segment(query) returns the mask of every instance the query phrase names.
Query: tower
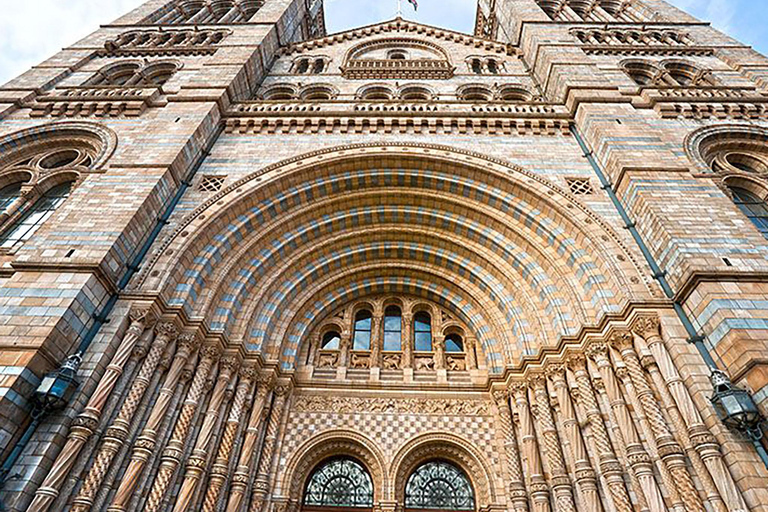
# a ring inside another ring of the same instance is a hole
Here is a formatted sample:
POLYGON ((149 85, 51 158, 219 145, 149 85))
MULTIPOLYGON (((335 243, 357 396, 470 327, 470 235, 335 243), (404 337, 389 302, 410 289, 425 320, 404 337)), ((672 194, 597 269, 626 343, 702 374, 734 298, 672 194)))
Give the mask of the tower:
POLYGON ((286 0, 204 2, 152 0, 2 87, 0 106, 1 381, 0 428, 4 437, 2 502, 8 510, 297 512, 546 511, 762 511, 768 502, 760 415, 766 407, 765 347, 768 210, 768 133, 764 57, 660 0, 479 0, 474 35, 397 19, 326 35, 322 2, 286 0))

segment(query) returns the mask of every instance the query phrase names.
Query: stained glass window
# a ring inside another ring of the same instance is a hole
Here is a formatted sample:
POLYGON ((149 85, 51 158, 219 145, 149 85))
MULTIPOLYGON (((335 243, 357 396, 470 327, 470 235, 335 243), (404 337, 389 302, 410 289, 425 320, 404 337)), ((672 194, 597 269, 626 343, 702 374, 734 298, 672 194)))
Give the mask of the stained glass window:
POLYGON ((474 494, 470 482, 464 473, 454 465, 441 461, 432 461, 421 466, 412 473, 407 482, 405 500, 406 508, 415 509, 426 509, 457 510, 462 511, 475 509, 474 494))
POLYGON ((385 309, 384 326, 384 351, 401 351, 402 316, 400 308, 396 306, 390 306, 385 309))
POLYGON ((372 315, 370 311, 366 310, 362 310, 357 313, 355 317, 353 344, 353 350, 370 350, 372 322, 372 315))
POLYGON ((351 459, 344 458, 331 460, 322 464, 315 470, 310 479, 305 492, 304 501, 304 506, 327 507, 343 507, 370 508, 373 504, 373 486, 371 478, 365 469, 358 463, 351 459))
POLYGON ((67 182, 52 188, 36 201, 32 207, 23 215, 4 233, 0 237, 0 247, 7 248, 11 248, 21 244, 30 238, 42 225, 46 220, 52 216, 58 206, 64 202, 68 196, 72 187, 72 182, 67 182))
POLYGON ((749 191, 745 189, 734 187, 730 187, 735 203, 739 208, 750 220, 767 239, 768 237, 768 205, 761 199, 749 191))
POLYGON ((414 326, 415 348, 416 351, 432 351, 431 318, 429 314, 424 312, 419 312, 414 317, 414 326))

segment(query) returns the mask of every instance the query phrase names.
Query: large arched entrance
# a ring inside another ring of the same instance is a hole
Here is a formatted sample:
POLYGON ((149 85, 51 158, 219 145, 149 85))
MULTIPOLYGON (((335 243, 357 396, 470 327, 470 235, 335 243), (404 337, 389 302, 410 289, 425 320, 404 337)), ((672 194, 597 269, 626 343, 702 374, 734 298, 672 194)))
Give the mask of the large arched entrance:
POLYGON ((302 512, 336 512, 347 510, 358 512, 364 512, 372 510, 373 504, 373 481, 368 471, 363 464, 351 457, 337 457, 323 461, 315 467, 306 484, 302 498, 302 512))
POLYGON ((420 465, 410 475, 405 486, 404 505, 405 512, 459 511, 474 511, 476 502, 473 488, 467 475, 457 466, 445 460, 431 460, 420 465))

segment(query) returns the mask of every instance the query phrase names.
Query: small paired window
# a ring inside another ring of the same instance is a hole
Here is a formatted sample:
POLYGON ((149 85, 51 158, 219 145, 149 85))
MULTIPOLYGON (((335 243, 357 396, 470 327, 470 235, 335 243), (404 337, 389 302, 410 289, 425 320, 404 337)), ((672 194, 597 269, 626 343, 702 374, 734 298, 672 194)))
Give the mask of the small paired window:
POLYGON ((355 317, 353 341, 353 350, 370 350, 371 345, 372 323, 372 313, 368 310, 362 310, 357 312, 355 317))
POLYGON ((327 63, 325 58, 303 57, 296 61, 293 66, 293 73, 298 74, 320 74, 325 71, 327 63))

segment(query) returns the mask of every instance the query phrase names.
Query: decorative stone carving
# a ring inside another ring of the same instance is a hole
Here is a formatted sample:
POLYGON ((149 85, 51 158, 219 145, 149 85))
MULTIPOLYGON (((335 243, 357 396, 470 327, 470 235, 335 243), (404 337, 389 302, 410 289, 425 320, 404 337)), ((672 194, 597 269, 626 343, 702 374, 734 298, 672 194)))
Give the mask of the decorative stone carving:
POLYGON ((383 354, 383 361, 382 368, 387 369, 401 369, 401 354, 383 354))
POLYGON ((339 353, 335 352, 326 352, 319 354, 319 358, 317 364, 317 368, 332 368, 337 366, 339 361, 339 353))
POLYGON ((367 354, 352 353, 350 367, 357 369, 366 369, 371 367, 371 356, 367 354))
POLYGON ((347 397, 337 397, 322 395, 297 395, 292 402, 292 410, 298 412, 316 412, 327 411, 342 414, 367 413, 414 414, 463 415, 471 416, 489 414, 488 402, 480 400, 464 399, 460 400, 436 399, 367 398, 347 397))

